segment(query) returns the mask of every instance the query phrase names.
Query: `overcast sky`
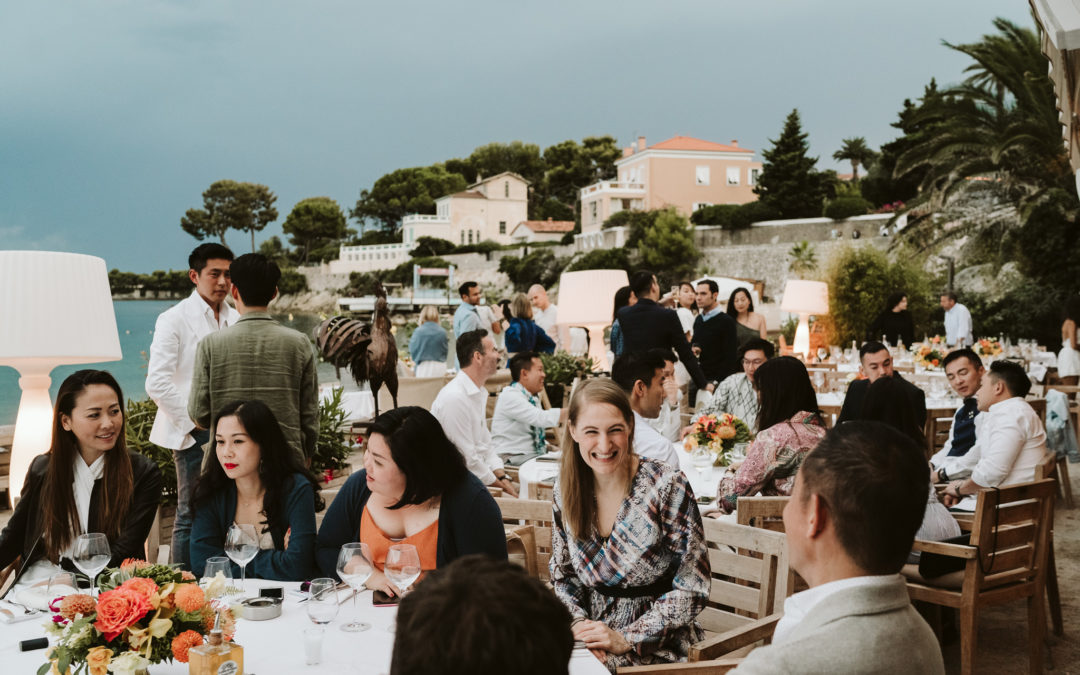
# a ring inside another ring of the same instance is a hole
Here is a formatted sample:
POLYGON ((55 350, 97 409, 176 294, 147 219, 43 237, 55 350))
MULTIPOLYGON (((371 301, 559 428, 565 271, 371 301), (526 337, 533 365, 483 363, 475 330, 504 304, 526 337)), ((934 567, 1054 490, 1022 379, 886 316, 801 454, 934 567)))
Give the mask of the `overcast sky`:
MULTIPOLYGON (((226 178, 267 184, 278 196, 279 220, 257 236, 259 241, 277 233, 292 205, 306 197, 328 195, 348 210, 363 190, 389 170, 467 156, 479 144, 520 140, 545 147, 563 140, 610 133, 624 146, 640 134, 651 144, 679 134, 761 150, 797 106, 820 167, 846 169, 830 159, 843 137, 864 136, 874 148, 896 136, 891 126, 905 97, 917 98, 932 76, 944 85, 962 79, 967 61, 940 42, 967 43, 990 31, 994 16, 1033 26, 1026 0, 783 0, 447 2, 101 0, 86 1, 7 0, 0 5, 0 248, 65 250, 104 256, 109 267, 139 272, 186 267, 186 256, 197 242, 179 228, 180 217, 213 181, 226 178)), ((246 233, 229 232, 228 242, 239 254, 251 248, 246 233)))

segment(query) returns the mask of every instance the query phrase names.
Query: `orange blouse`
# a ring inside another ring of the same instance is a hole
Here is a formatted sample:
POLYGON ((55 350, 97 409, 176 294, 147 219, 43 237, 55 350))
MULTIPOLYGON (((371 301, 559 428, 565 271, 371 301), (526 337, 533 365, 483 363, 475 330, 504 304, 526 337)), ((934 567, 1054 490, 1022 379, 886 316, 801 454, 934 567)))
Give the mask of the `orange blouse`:
POLYGON ((416 547, 420 560, 421 568, 424 572, 436 569, 438 530, 438 520, 416 534, 397 540, 391 539, 384 534, 371 517, 369 509, 364 508, 362 515, 360 531, 360 541, 368 545, 375 566, 382 572, 390 546, 400 544, 411 544, 416 547))

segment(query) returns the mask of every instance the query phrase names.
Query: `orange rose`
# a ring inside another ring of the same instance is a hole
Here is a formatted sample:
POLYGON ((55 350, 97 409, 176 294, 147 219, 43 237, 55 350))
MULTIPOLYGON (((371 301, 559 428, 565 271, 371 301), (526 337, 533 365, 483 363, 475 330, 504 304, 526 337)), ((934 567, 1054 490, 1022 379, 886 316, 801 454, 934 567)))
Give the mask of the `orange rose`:
POLYGON ((112 652, 108 647, 98 646, 90 649, 86 657, 86 661, 89 671, 89 675, 107 675, 108 666, 112 657, 112 652))
POLYGON ((931 361, 931 365, 936 367, 937 366, 939 365, 939 361, 938 359, 934 359, 931 361))
POLYGON ((735 437, 736 433, 734 426, 721 426, 717 432, 717 436, 721 439, 731 439, 735 437))
POLYGON ((150 566, 148 562, 144 560, 131 558, 127 558, 122 561, 120 568, 123 572, 129 574, 138 569, 143 569, 150 566))
POLYGON ((180 584, 175 593, 174 599, 176 607, 185 612, 191 613, 199 611, 205 603, 205 596, 203 591, 196 583, 180 584))
POLYGON ((120 589, 127 589, 138 593, 150 599, 152 595, 158 591, 158 585, 152 579, 140 577, 135 577, 125 582, 118 587, 120 589))
POLYGON ((183 664, 189 662, 189 651, 191 647, 199 646, 203 644, 203 639, 201 635, 195 631, 191 630, 187 630, 175 637, 172 642, 172 652, 175 659, 183 664))
POLYGON ((97 607, 97 619, 93 625, 104 635, 106 641, 110 641, 147 614, 153 608, 148 598, 140 593, 129 589, 118 588, 99 595, 97 607))
POLYGON ((192 572, 185 570, 181 570, 181 576, 182 580, 187 581, 197 581, 195 576, 192 572))

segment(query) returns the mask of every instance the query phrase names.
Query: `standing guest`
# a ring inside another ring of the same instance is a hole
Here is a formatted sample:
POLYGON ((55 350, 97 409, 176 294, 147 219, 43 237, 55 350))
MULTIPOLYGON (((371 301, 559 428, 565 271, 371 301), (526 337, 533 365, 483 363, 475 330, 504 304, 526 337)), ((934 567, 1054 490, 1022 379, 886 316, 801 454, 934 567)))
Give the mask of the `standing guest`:
POLYGON ((794 357, 782 356, 763 363, 755 373, 755 384, 760 394, 759 432, 747 451, 746 458, 733 474, 730 469, 719 482, 717 498, 719 508, 725 513, 734 513, 739 497, 760 494, 768 496, 785 496, 791 494, 796 473, 808 453, 814 449, 826 433, 824 421, 818 409, 815 392, 804 364, 794 357))
POLYGON ((624 350, 624 341, 621 326, 617 318, 620 309, 636 304, 637 300, 629 286, 624 286, 617 291, 614 298, 613 320, 610 331, 610 344, 612 353, 616 356, 621 355, 624 350))
MULTIPOLYGON (((712 400, 692 421, 696 422, 701 415, 729 413, 744 421, 754 434, 758 431, 757 423, 760 406, 758 394, 754 384, 754 377, 758 368, 774 356, 775 350, 771 342, 756 337, 748 340, 740 348, 740 356, 743 372, 726 378, 717 388, 712 400)), ((688 426, 683 431, 683 437, 692 428, 688 426)))
POLYGON ((956 410, 946 443, 930 460, 935 482, 949 482, 950 473, 955 473, 964 466, 963 458, 976 443, 979 412, 978 404, 975 396, 980 386, 985 370, 979 356, 970 348, 956 349, 945 356, 943 364, 950 386, 963 401, 961 406, 956 410))
POLYGON ((903 434, 879 423, 856 422, 833 429, 803 463, 783 515, 791 566, 811 587, 788 598, 770 645, 755 649, 732 673, 758 675, 777 673, 878 673, 884 675, 945 674, 940 647, 932 630, 910 604, 905 580, 900 574, 923 516, 928 469, 919 448, 903 434))
POLYGON ((405 406, 381 414, 370 428, 363 470, 350 476, 329 508, 318 534, 317 561, 323 575, 336 578, 336 560, 342 544, 358 541, 367 543, 378 568, 365 585, 394 596, 402 591, 385 577, 382 569, 389 546, 399 543, 413 544, 417 550, 423 572, 440 568, 465 555, 481 553, 503 560, 507 558, 505 538, 499 507, 480 481, 468 471, 460 453, 449 440, 436 419, 421 407, 405 406))
MULTIPOLYGON (((225 555, 225 544, 230 526, 235 524, 255 535, 260 550, 250 564, 254 578, 284 581, 300 581, 310 578, 315 570, 315 513, 325 507, 318 493, 319 482, 289 447, 273 413, 261 400, 229 402, 215 417, 214 450, 209 456, 195 491, 190 557, 193 573, 201 577, 207 558, 225 555)), ((234 562, 234 577, 241 572, 234 562)))
POLYGON ((692 338, 693 326, 698 308, 696 302, 696 293, 694 285, 688 281, 681 281, 678 286, 678 291, 675 297, 675 310, 686 335, 688 340, 692 338))
POLYGON ((546 410, 542 408, 539 396, 544 389, 545 373, 543 363, 536 352, 518 352, 510 359, 509 366, 512 383, 501 391, 496 402, 491 426, 492 442, 498 453, 502 456, 532 453, 541 454, 546 450, 545 429, 555 427, 566 421, 566 409, 553 408, 546 410))
POLYGON ((448 339, 447 331, 440 325, 438 309, 430 304, 422 308, 419 318, 420 322, 410 338, 409 343, 409 353, 415 365, 415 377, 440 377, 444 375, 447 369, 448 339))
POLYGON ((681 422, 681 412, 680 403, 682 399, 682 392, 678 385, 676 375, 677 357, 668 350, 660 349, 653 349, 652 352, 664 359, 664 367, 662 383, 664 395, 660 413, 657 418, 647 420, 649 425, 669 441, 676 442, 680 440, 681 422))
POLYGON ((964 305, 957 302, 957 295, 952 291, 947 291, 940 296, 940 304, 945 310, 944 322, 946 331, 946 343, 948 347, 960 348, 974 344, 972 319, 969 311, 964 305))
POLYGON ((463 333, 458 339, 456 345, 457 356, 462 366, 457 376, 441 389, 431 407, 431 412, 440 423, 447 436, 464 457, 466 466, 485 485, 501 488, 510 495, 517 496, 517 492, 505 472, 503 462, 496 453, 492 443, 491 435, 485 422, 488 393, 484 383, 496 372, 500 358, 492 339, 484 329, 463 333))
POLYGON ((551 354, 555 351, 555 343, 542 328, 533 319, 533 308, 525 294, 519 292, 513 296, 510 305, 512 316, 508 319, 509 323, 506 333, 506 350, 511 353, 536 351, 551 354))
POLYGON ((1061 327, 1062 339, 1062 346, 1058 355, 1057 366, 1058 375, 1063 385, 1076 386, 1080 380, 1080 350, 1078 350, 1078 325, 1080 325, 1080 295, 1071 295, 1066 302, 1066 317, 1061 327))
POLYGON ((887 298, 885 308, 875 319, 868 330, 868 339, 873 340, 884 338, 885 343, 895 346, 903 345, 910 346, 914 340, 914 327, 912 318, 908 308, 908 298, 905 292, 897 292, 892 294, 887 298))
POLYGON ((114 378, 106 371, 80 370, 67 377, 58 389, 53 415, 50 451, 34 458, 27 472, 19 500, 0 536, 0 570, 19 560, 14 581, 20 587, 48 580, 53 573, 76 570, 72 560, 77 535, 97 531, 107 535, 111 556, 109 565, 115 567, 126 558, 144 558, 144 543, 153 523, 162 491, 162 476, 155 462, 126 448, 122 391, 114 378))
POLYGON ((480 302, 476 307, 477 313, 480 319, 482 327, 489 330, 496 345, 497 349, 504 350, 504 334, 502 322, 502 315, 501 306, 498 311, 490 305, 484 303, 482 297, 480 302))
POLYGON ((313 347, 307 335, 281 325, 270 316, 266 307, 277 294, 280 271, 277 265, 259 253, 240 255, 231 265, 232 295, 241 317, 235 325, 209 335, 198 344, 187 413, 200 429, 210 429, 211 415, 233 401, 257 397, 273 410, 288 443, 301 458, 309 459, 314 455, 319 423, 317 375, 313 347))
POLYGON ((755 312, 752 298, 748 289, 740 287, 733 290, 729 297, 726 307, 726 314, 735 320, 736 326, 737 341, 740 346, 752 338, 766 339, 767 335, 766 322, 764 316, 755 312))
POLYGON ((695 321, 693 341, 695 346, 701 350, 700 363, 707 379, 718 384, 725 380, 731 374, 738 372, 737 356, 738 338, 736 320, 722 309, 718 302, 718 287, 715 281, 708 279, 699 283, 697 289, 697 296, 700 313, 695 321))
POLYGON ((925 394, 921 389, 907 381, 898 373, 894 373, 892 357, 888 347, 879 342, 871 341, 863 344, 860 348, 860 372, 864 378, 853 381, 848 388, 836 424, 862 418, 862 407, 868 387, 880 377, 893 377, 904 383, 909 402, 920 425, 925 425, 926 415, 925 394))
POLYGON ((625 393, 610 380, 590 379, 577 389, 571 401, 568 426, 563 436, 560 476, 554 490, 554 526, 552 535, 551 584, 573 617, 571 628, 574 635, 613 672, 619 666, 671 662, 686 658, 690 646, 704 636, 695 619, 707 602, 710 586, 710 570, 700 514, 687 478, 678 469, 635 454, 635 417, 625 393))
POLYGON ((650 425, 650 421, 659 418, 665 397, 664 382, 665 359, 659 354, 659 349, 642 352, 627 352, 617 358, 612 367, 611 379, 622 388, 629 398, 634 417, 634 451, 642 457, 665 463, 678 470, 680 465, 674 443, 650 425))
POLYGON ((190 296, 158 316, 150 348, 145 388, 148 395, 158 407, 149 439, 152 443, 172 451, 177 477, 177 507, 172 533, 172 561, 188 568, 190 563, 188 542, 192 523, 191 498, 204 455, 203 448, 209 441, 209 432, 198 428, 188 414, 188 404, 197 345, 202 338, 211 333, 235 324, 240 314, 225 301, 231 287, 229 268, 234 256, 228 248, 218 243, 205 243, 195 248, 189 256, 189 277, 196 287, 190 296))
POLYGON ((557 307, 551 303, 545 288, 539 284, 534 284, 528 290, 527 297, 533 308, 533 319, 557 346, 560 342, 557 323, 557 307))
POLYGON ((462 334, 479 329, 489 330, 489 326, 485 326, 478 313, 477 308, 480 302, 481 292, 479 284, 474 281, 468 281, 459 286, 459 292, 461 303, 455 312, 453 320, 453 329, 455 338, 459 338, 462 334))

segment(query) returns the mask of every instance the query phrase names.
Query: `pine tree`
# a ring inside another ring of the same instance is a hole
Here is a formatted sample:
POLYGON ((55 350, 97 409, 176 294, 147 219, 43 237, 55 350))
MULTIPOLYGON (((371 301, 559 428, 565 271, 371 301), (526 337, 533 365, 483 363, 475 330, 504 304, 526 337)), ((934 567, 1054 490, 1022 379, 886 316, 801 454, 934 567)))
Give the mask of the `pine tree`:
POLYGON ((773 207, 781 214, 780 218, 797 218, 821 216, 827 177, 814 169, 818 158, 807 156, 808 149, 807 134, 802 131, 798 110, 794 109, 787 117, 781 135, 775 140, 771 140, 772 148, 763 151, 763 171, 754 190, 762 203, 773 207))

